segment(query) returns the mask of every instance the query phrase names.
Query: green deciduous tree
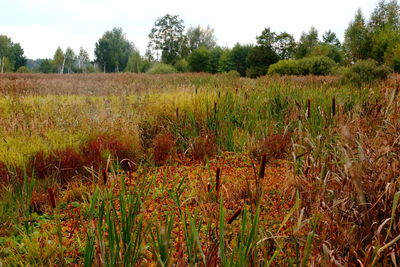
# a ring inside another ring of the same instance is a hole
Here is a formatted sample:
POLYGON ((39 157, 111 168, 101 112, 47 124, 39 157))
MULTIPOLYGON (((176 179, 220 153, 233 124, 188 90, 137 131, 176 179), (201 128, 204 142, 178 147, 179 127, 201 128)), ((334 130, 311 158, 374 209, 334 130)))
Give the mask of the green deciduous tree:
POLYGON ((216 47, 216 38, 214 35, 214 29, 213 29, 208 26, 206 27, 208 28, 203 28, 199 26, 195 27, 191 27, 188 29, 186 34, 187 44, 190 53, 197 49, 203 46, 204 47, 208 49, 212 49, 212 48, 216 47))
POLYGON ((396 1, 394 0, 387 2, 385 0, 381 0, 371 15, 370 19, 368 23, 368 31, 370 36, 371 46, 370 57, 374 59, 379 63, 383 63, 388 60, 392 50, 396 46, 400 43, 400 8, 396 1))
POLYGON ((192 72, 208 72, 210 68, 210 54, 211 56, 210 50, 203 46, 193 51, 188 58, 189 67, 192 72))
POLYGON ((336 62, 337 63, 341 63, 343 59, 343 53, 341 48, 334 45, 322 43, 322 44, 319 45, 313 48, 309 55, 312 56, 325 56, 330 58, 336 62))
POLYGON ((90 61, 88 52, 82 47, 80 47, 79 54, 77 58, 78 62, 78 67, 82 72, 86 72, 86 68, 90 61))
POLYGON ((275 42, 273 46, 276 54, 278 55, 281 60, 285 59, 289 59, 293 57, 295 52, 296 44, 294 37, 292 35, 285 32, 281 33, 275 37, 275 42))
POLYGON ((60 47, 58 47, 53 57, 53 61, 57 67, 58 68, 58 72, 59 74, 63 74, 64 70, 65 62, 65 57, 64 53, 60 47))
POLYGON ((219 62, 221 57, 223 53, 223 49, 219 47, 216 47, 212 49, 211 48, 210 53, 209 68, 209 72, 212 73, 217 73, 219 70, 219 62))
POLYGON ((144 58, 140 55, 139 51, 135 50, 134 50, 129 57, 127 65, 125 71, 129 72, 138 73, 143 73, 150 69, 151 65, 151 63, 148 59, 144 58))
POLYGON ((235 70, 242 76, 246 76, 246 70, 250 67, 249 63, 247 59, 252 47, 251 45, 242 45, 238 43, 232 48, 232 49, 230 53, 230 58, 235 70))
POLYGON ((10 54, 11 44, 11 39, 4 35, 0 35, 0 73, 4 73, 5 69, 6 58, 8 58, 10 54))
POLYGON ((273 47, 274 44, 276 40, 276 33, 271 31, 270 27, 267 28, 266 28, 262 31, 261 35, 256 37, 257 43, 260 46, 269 47, 273 47))
POLYGON ((55 63, 54 60, 48 59, 44 59, 40 61, 39 69, 37 70, 42 73, 53 73, 58 71, 59 73, 58 67, 55 63))
POLYGON ((110 31, 106 31, 103 35, 98 41, 95 46, 95 61, 100 64, 105 72, 118 72, 121 70, 125 69, 130 55, 134 49, 134 45, 127 40, 121 28, 114 28, 110 31))
POLYGON ((231 54, 231 50, 227 48, 223 49, 222 53, 219 59, 218 68, 218 72, 228 72, 232 70, 235 70, 235 66, 233 62, 231 54))
POLYGON ((353 62, 364 59, 368 58, 369 44, 369 39, 368 32, 366 24, 365 19, 360 9, 358 9, 356 13, 353 21, 351 21, 348 27, 345 32, 344 47, 345 53, 348 61, 353 62))
POLYGON ((322 40, 324 44, 332 45, 338 47, 342 46, 341 45, 339 39, 337 37, 336 33, 330 30, 329 30, 325 32, 322 37, 322 40))
POLYGON ((400 73, 400 44, 398 44, 398 45, 392 48, 388 53, 388 55, 386 61, 387 62, 389 66, 392 66, 394 71, 398 73, 400 73))
POLYGON ((13 43, 11 39, 5 35, 0 35, 0 73, 2 73, 6 71, 15 71, 20 67, 25 65, 27 61, 26 57, 24 56, 24 52, 22 48, 19 43, 13 43))
POLYGON ((269 66, 272 64, 276 63, 279 59, 279 57, 272 48, 273 47, 265 46, 256 46, 251 49, 247 57, 247 61, 249 65, 248 69, 246 71, 246 75, 249 77, 254 78, 266 74, 269 66))
POLYGON ((393 0, 386 2, 386 0, 380 0, 378 4, 372 13, 370 19, 368 23, 368 27, 375 30, 380 29, 384 29, 388 27, 397 30, 400 28, 399 6, 396 0, 393 0))
POLYGON ((296 58, 299 59, 308 56, 315 47, 319 45, 318 32, 316 28, 312 26, 308 32, 303 32, 298 43, 296 51, 296 58))
POLYGON ((72 69, 77 58, 73 50, 69 47, 68 47, 65 52, 65 66, 67 69, 68 73, 72 73, 72 69))
POLYGON ((127 65, 125 71, 130 72, 136 73, 140 73, 141 71, 141 62, 142 60, 139 52, 137 51, 133 51, 129 57, 127 65))
POLYGON ((183 20, 179 19, 178 15, 170 15, 168 14, 164 16, 157 19, 149 35, 150 42, 149 40, 148 48, 153 51, 156 55, 157 61, 159 58, 159 53, 161 53, 161 58, 162 62, 169 64, 173 64, 181 58, 186 48, 185 43, 186 39, 183 33, 184 31, 184 24, 183 20))
POLYGON ((24 55, 24 51, 19 43, 14 43, 11 47, 11 52, 10 59, 14 66, 13 72, 14 71, 16 71, 21 67, 25 66, 27 59, 24 55))
POLYGON ((295 50, 296 44, 293 36, 285 32, 281 32, 280 34, 277 34, 268 27, 263 30, 260 36, 257 36, 256 38, 258 46, 266 48, 272 49, 275 53, 281 59, 287 59, 293 57, 295 50))

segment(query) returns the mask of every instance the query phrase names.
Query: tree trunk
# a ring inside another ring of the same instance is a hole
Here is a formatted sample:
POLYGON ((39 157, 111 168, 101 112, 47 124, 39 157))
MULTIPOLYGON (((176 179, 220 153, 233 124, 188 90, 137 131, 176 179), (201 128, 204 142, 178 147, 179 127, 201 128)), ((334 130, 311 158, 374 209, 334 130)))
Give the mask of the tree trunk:
POLYGON ((66 59, 65 55, 63 61, 61 68, 60 74, 63 74, 64 72, 64 68, 66 59))
POLYGON ((5 57, 3 56, 0 62, 1 64, 0 63, 1 67, 1 73, 4 73, 5 57))

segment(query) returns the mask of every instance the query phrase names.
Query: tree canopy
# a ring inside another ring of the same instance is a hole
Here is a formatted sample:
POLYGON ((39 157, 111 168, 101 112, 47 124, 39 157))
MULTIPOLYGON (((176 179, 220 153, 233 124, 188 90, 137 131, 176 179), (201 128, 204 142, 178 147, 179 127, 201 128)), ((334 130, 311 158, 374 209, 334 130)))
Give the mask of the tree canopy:
POLYGON ((0 35, 0 72, 2 73, 6 71, 15 71, 26 64, 27 60, 25 56, 24 55, 24 51, 19 43, 16 43, 12 42, 11 38, 5 35, 0 35))
POLYGON ((123 33, 121 28, 114 28, 110 31, 106 31, 103 35, 98 41, 95 45, 95 61, 103 68, 104 72, 118 72, 125 69, 130 55, 135 48, 133 44, 127 40, 125 34, 123 33))
POLYGON ((150 40, 148 46, 151 51, 156 54, 156 58, 159 59, 159 54, 161 51, 161 61, 167 64, 172 64, 176 62, 183 56, 185 47, 185 43, 186 39, 184 33, 184 28, 185 28, 183 20, 180 19, 178 15, 174 15, 166 14, 166 15, 157 19, 149 35, 150 40))

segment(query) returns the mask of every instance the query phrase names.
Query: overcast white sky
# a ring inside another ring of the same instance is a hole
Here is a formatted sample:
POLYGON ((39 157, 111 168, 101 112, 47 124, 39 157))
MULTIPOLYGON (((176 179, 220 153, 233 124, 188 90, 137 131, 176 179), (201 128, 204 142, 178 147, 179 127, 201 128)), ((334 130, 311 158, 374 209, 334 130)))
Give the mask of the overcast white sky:
POLYGON ((51 58, 59 45, 64 49, 69 46, 78 52, 80 45, 87 50, 92 58, 95 43, 105 31, 110 30, 114 27, 121 27, 130 41, 134 43, 141 53, 145 52, 150 30, 156 19, 168 13, 173 15, 177 14, 184 22, 186 27, 200 25, 205 27, 209 25, 214 28, 218 44, 222 46, 233 46, 236 42, 245 43, 255 43, 255 38, 265 27, 269 27, 276 32, 286 31, 294 35, 297 40, 302 31, 307 31, 311 26, 315 26, 321 34, 328 29, 333 29, 342 41, 345 28, 353 18, 357 9, 361 8, 367 18, 379 0, 239 0, 202 0, 198 1, 180 0, 116 0, 112 1, 100 0, 70 0, 66 1, 52 0, 0 0, 0 34, 5 34, 21 44, 28 58, 51 58))

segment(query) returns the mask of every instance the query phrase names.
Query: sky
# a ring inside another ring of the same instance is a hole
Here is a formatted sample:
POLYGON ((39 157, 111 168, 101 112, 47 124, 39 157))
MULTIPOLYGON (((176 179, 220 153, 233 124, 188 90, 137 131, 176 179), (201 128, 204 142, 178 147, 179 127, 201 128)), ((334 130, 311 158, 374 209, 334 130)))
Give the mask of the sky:
POLYGON ((367 18, 380 0, 248 0, 203 0, 199 1, 181 0, 115 0, 111 1, 99 0, 70 0, 66 1, 52 0, 0 0, 0 33, 8 36, 15 42, 19 42, 23 48, 27 57, 32 59, 41 58, 52 58, 58 46, 65 50, 69 46, 77 53, 81 46, 87 50, 92 60, 95 44, 105 31, 110 30, 114 27, 121 27, 128 40, 134 43, 143 55, 148 42, 148 35, 155 21, 166 14, 177 15, 183 20, 186 27, 199 25, 203 27, 209 26, 214 29, 218 45, 231 47, 238 42, 244 44, 255 43, 255 38, 267 27, 278 33, 284 31, 294 35, 297 41, 303 31, 308 31, 313 25, 319 30, 320 36, 327 30, 333 30, 342 42, 345 30, 359 7, 367 18))

